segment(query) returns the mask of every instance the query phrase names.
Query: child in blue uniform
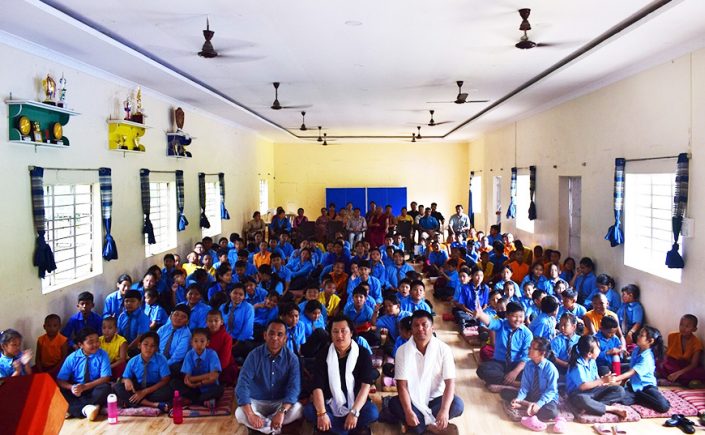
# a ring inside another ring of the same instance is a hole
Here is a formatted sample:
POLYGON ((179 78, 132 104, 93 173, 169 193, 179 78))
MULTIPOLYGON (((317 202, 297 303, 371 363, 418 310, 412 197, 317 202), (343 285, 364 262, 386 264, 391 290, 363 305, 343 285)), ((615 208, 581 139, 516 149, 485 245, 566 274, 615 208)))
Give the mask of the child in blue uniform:
POLYGON ((230 302, 223 304, 220 308, 224 321, 226 330, 231 336, 233 340, 233 356, 236 358, 243 358, 256 346, 253 340, 254 318, 254 307, 248 303, 244 302, 245 295, 245 291, 242 283, 236 283, 230 293, 230 302))
POLYGON ((500 396, 506 401, 511 402, 511 407, 517 409, 526 407, 529 420, 522 419, 522 425, 532 425, 542 429, 546 428, 545 422, 552 421, 559 415, 558 404, 558 380, 559 374, 557 368, 545 357, 550 348, 549 340, 542 337, 535 337, 531 342, 529 353, 529 360, 525 366, 518 392, 510 389, 501 390, 500 396))
POLYGON ((597 341, 592 335, 581 336, 571 352, 568 372, 566 378, 566 389, 569 403, 579 412, 583 412, 593 415, 603 415, 607 412, 618 415, 622 419, 626 417, 626 410, 612 404, 617 403, 623 403, 626 399, 626 392, 615 380, 614 376, 609 374, 599 378, 595 361, 601 352, 597 341))
POLYGON ((373 346, 379 345, 380 341, 380 337, 379 333, 372 324, 372 318, 374 314, 374 309, 367 304, 367 292, 364 287, 358 286, 353 291, 352 296, 353 304, 347 306, 344 310, 344 315, 352 320, 355 327, 355 331, 359 335, 363 337, 373 346))
POLYGON ((326 326, 323 314, 324 307, 319 300, 309 300, 304 303, 303 313, 300 317, 300 323, 304 324, 304 329, 307 340, 311 337, 314 332, 320 329, 324 330, 326 326))
POLYGON ((128 355, 132 356, 137 353, 138 338, 142 334, 148 331, 151 323, 149 318, 140 307, 141 299, 141 293, 137 290, 132 289, 125 292, 124 303, 125 310, 118 318, 118 333, 128 341, 128 355))
POLYGON ((560 317, 559 324, 559 329, 560 333, 551 341, 551 348, 553 355, 553 361, 561 375, 565 375, 569 366, 570 354, 573 347, 578 342, 579 336, 576 332, 577 320, 573 314, 566 312, 560 317))
POLYGON ((175 307, 170 317, 168 322, 157 331, 160 339, 159 351, 166 359, 173 379, 181 377, 181 367, 185 355, 190 348, 191 334, 189 327, 190 308, 185 304, 180 304, 175 307))
POLYGON ((145 298, 144 313, 150 318, 150 330, 156 331, 168 320, 168 316, 165 310, 159 304, 159 296, 156 289, 152 288, 145 291, 145 298))
POLYGON ((97 417, 101 407, 106 403, 107 396, 110 392, 111 366, 109 358, 106 352, 100 348, 98 332, 90 327, 86 327, 76 334, 76 342, 80 348, 66 358, 57 377, 57 383, 61 390, 62 394, 69 404, 68 414, 73 417, 81 418, 85 417, 92 421, 97 417))
POLYGON ((202 404, 212 411, 216 408, 216 400, 223 396, 224 388, 218 380, 222 370, 217 353, 212 349, 207 348, 210 335, 208 329, 198 328, 192 332, 191 348, 185 356, 181 371, 184 376, 183 382, 179 380, 172 383, 174 389, 178 390, 184 398, 185 404, 195 403, 202 404))
POLYGON ((94 307, 94 297, 91 292, 85 291, 79 294, 77 304, 78 312, 71 317, 60 333, 67 338, 69 347, 75 349, 79 348, 78 344, 74 342, 74 336, 82 329, 86 327, 90 327, 97 331, 101 330, 102 326, 102 317, 92 311, 94 307))
POLYGON ((617 334, 618 328, 618 324, 617 320, 609 316, 604 316, 600 322, 600 330, 595 334, 595 338, 598 342, 600 349, 600 354, 596 361, 599 375, 603 375, 611 371, 612 362, 615 357, 620 358, 623 349, 622 342, 617 334))
POLYGON ((156 408, 168 413, 173 395, 173 391, 170 385, 170 373, 166 358, 158 352, 160 339, 156 332, 150 331, 140 336, 139 346, 140 354, 130 359, 127 364, 120 383, 115 384, 114 389, 121 408, 144 406, 156 408))
POLYGON ((279 310, 277 306, 279 299, 279 293, 275 290, 271 290, 263 302, 257 303, 253 305, 254 311, 254 340, 260 344, 265 340, 263 334, 267 326, 270 321, 277 318, 279 314, 279 310))
POLYGON ((585 302, 585 306, 589 311, 591 308, 591 301, 595 294, 600 293, 604 294, 609 304, 609 308, 614 312, 617 312, 622 303, 621 296, 618 291, 614 289, 615 283, 614 279, 610 276, 606 274, 601 274, 595 279, 596 287, 585 302))
POLYGON ((670 408, 670 404, 658 390, 655 374, 656 367, 655 360, 661 358, 663 353, 663 338, 658 330, 649 326, 643 326, 636 336, 636 347, 632 353, 630 369, 614 379, 618 382, 627 380, 626 388, 628 399, 625 404, 637 403, 661 413, 666 413, 670 408))
POLYGON ((579 261, 578 273, 574 278, 573 287, 578 297, 577 301, 582 305, 590 301, 589 297, 593 292, 596 287, 596 277, 594 273, 594 262, 588 257, 584 257, 579 261))
POLYGON ((622 304, 617 311, 621 327, 626 339, 626 345, 634 347, 636 340, 636 334, 641 328, 644 323, 644 310, 640 300, 640 288, 634 284, 628 284, 622 288, 622 304))
POLYGON ((132 278, 127 274, 123 274, 118 277, 116 284, 117 290, 106 296, 104 303, 104 310, 103 317, 113 317, 117 318, 124 310, 123 300, 125 293, 132 286, 132 278))
POLYGON ((298 355, 309 357, 316 354, 312 350, 311 354, 302 352, 302 347, 307 341, 305 334, 305 327, 300 321, 300 308, 293 302, 289 302, 284 305, 280 311, 280 318, 285 322, 287 334, 286 346, 293 352, 298 355))
POLYGON ((559 308, 559 304, 556 298, 552 296, 546 296, 541 301, 541 313, 530 323, 529 328, 534 336, 535 337, 542 337, 550 341, 550 340, 554 338, 556 333, 556 316, 559 308))
POLYGON ((2 349, 2 356, 0 356, 0 378, 33 374, 30 364, 33 354, 29 348, 21 352, 22 342, 22 335, 17 331, 13 329, 8 329, 0 333, 0 346, 2 349))
POLYGON ((433 315, 433 311, 428 303, 425 299, 425 286, 421 280, 414 280, 411 284, 410 296, 401 304, 401 309, 412 313, 417 310, 423 310, 427 311, 433 315))
POLYGON ((205 328, 207 324, 207 316, 212 307, 204 303, 201 299, 202 296, 197 285, 193 284, 189 286, 189 287, 186 293, 186 298, 188 306, 190 310, 189 327, 192 331, 197 328, 205 328))

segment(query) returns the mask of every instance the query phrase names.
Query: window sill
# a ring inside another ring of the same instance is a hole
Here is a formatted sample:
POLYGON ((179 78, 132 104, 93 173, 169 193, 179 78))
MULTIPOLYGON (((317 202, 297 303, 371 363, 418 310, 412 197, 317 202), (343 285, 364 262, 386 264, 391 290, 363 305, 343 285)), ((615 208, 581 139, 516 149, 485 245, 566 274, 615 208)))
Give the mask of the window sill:
POLYGON ((100 275, 102 275, 102 270, 98 271, 91 272, 91 273, 76 279, 45 287, 42 282, 42 294, 48 294, 82 282, 100 275))

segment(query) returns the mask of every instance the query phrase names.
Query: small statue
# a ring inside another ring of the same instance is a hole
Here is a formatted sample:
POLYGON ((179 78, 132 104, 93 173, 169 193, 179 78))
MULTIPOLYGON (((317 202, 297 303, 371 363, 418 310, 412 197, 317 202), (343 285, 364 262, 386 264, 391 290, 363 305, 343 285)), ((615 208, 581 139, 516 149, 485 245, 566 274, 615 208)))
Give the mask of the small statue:
POLYGON ((65 78, 63 72, 62 75, 59 81, 59 87, 60 85, 59 93, 59 97, 58 106, 63 108, 66 104, 67 81, 65 78))
POLYGON ((56 83, 52 77, 48 73, 46 78, 42 80, 42 85, 44 89, 45 97, 44 104, 56 105, 56 102, 54 100, 56 93, 56 83))
POLYGON ((131 114, 132 108, 132 104, 129 97, 124 100, 123 107, 126 114, 124 119, 128 121, 132 121, 131 114))
POLYGON ((142 98, 141 87, 138 86, 136 93, 136 107, 134 112, 131 117, 131 121, 139 123, 144 123, 144 110, 142 104, 142 98))

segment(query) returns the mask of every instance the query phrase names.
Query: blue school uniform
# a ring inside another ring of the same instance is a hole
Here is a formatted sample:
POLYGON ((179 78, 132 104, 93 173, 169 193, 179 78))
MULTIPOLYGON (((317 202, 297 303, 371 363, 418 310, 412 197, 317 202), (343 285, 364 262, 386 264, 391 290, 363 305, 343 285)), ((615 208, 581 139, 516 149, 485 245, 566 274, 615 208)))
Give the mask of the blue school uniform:
POLYGON ((569 358, 570 352, 573 347, 578 341, 580 337, 574 333, 571 337, 561 334, 557 335, 551 342, 551 349, 557 358, 561 359, 563 361, 568 362, 569 358))
POLYGON ((528 352, 533 335, 529 329, 525 326, 521 325, 513 332, 507 319, 492 318, 487 328, 496 332, 493 359, 506 363, 507 351, 509 347, 510 363, 523 362, 529 361, 528 352), (508 341, 512 333, 511 342, 508 341))
POLYGON ((405 278, 407 272, 414 271, 413 267, 406 263, 404 263, 400 266, 396 266, 396 264, 392 264, 391 266, 387 267, 387 281, 392 288, 398 288, 399 282, 405 278))
POLYGON ((245 275, 251 277, 256 277, 258 273, 258 271, 256 267, 253 263, 249 262, 248 261, 245 271, 245 275))
POLYGON ((593 293, 596 288, 596 278, 595 273, 591 272, 586 275, 579 274, 575 280, 574 287, 575 290, 578 294, 578 300, 583 301, 588 298, 589 295, 593 293))
MULTIPOLYGON (((524 285, 529 282, 533 283, 536 290, 544 290, 548 295, 549 288, 548 281, 546 277, 542 275, 537 279, 533 277, 532 273, 528 273, 524 278, 521 283, 521 289, 524 289, 524 285)), ((525 295, 526 298, 531 298, 533 295, 525 295)))
POLYGON ((108 295, 105 299, 104 304, 104 309, 103 318, 112 317, 117 318, 124 310, 124 306, 123 297, 119 290, 116 290, 108 295))
POLYGON ((286 283, 287 283, 291 281, 291 274, 290 270, 285 267, 281 266, 278 270, 273 267, 272 268, 273 275, 275 272, 279 278, 286 283))
POLYGON ((384 265, 385 269, 385 275, 386 273, 386 272, 389 267, 393 267, 395 266, 394 262, 393 257, 390 257, 385 254, 385 255, 382 256, 382 264, 384 265))
POLYGON ((558 280, 554 281, 547 279, 545 284, 546 288, 546 291, 548 295, 553 296, 556 294, 555 289, 555 287, 558 282, 558 280))
POLYGON ((644 311, 643 307, 639 301, 636 301, 625 304, 623 304, 617 311, 618 316, 622 329, 625 334, 637 323, 643 325, 644 323, 644 311))
POLYGON ((561 305, 558 312, 557 319, 560 320, 561 316, 565 313, 571 313, 579 319, 582 319, 585 314, 587 313, 587 309, 583 306, 575 302, 572 309, 568 310, 565 306, 561 305))
POLYGON ((613 355, 606 355, 606 352, 615 348, 621 348, 621 341, 617 334, 608 339, 603 335, 602 331, 598 331, 594 336, 598 343, 600 347, 600 353, 598 357, 596 362, 598 366, 604 366, 611 367, 613 355))
POLYGON ((566 271, 568 270, 560 272, 559 277, 561 279, 562 279, 568 283, 570 283, 573 278, 574 274, 574 272, 572 271, 566 271))
MULTIPOLYGON (((305 307, 309 300, 303 299, 301 303, 299 303, 300 314, 300 318, 304 318, 305 307)), ((322 303, 321 316, 324 322, 327 318, 327 311, 326 307, 322 303)), ((349 305, 351 303, 352 297, 348 302, 349 305)))
POLYGON ((278 317, 279 311, 278 306, 273 306, 275 307, 267 308, 268 307, 255 308, 254 313, 254 324, 262 326, 266 326, 270 321, 275 319, 278 317))
POLYGON ((442 250, 437 251, 433 251, 429 253, 428 260, 430 265, 434 265, 440 268, 445 264, 448 259, 448 255, 446 251, 442 250))
POLYGON ((189 327, 192 331, 197 328, 204 328, 207 326, 206 322, 208 313, 212 308, 208 305, 201 301, 199 301, 195 306, 191 307, 191 313, 189 319, 189 327))
POLYGON ((99 334, 102 330, 102 317, 91 311, 86 319, 80 311, 70 317, 66 325, 61 330, 61 334, 68 338, 68 346, 72 347, 74 344, 74 336, 82 329, 86 327, 90 327, 96 330, 99 334))
POLYGON ((286 242, 282 244, 281 242, 277 245, 279 248, 283 253, 283 258, 285 259, 290 257, 294 250, 294 249, 291 243, 287 242, 286 242))
POLYGON ((489 255, 489 260, 493 265, 493 270, 496 271, 495 273, 499 272, 503 265, 508 261, 508 257, 503 254, 503 252, 497 253, 493 250, 489 255))
POLYGON ((300 320, 292 327, 286 326, 287 335, 287 339, 286 346, 297 355, 302 345, 306 343, 305 327, 300 320))
POLYGON ((145 304, 144 308, 144 312, 149 318, 151 322, 156 322, 157 327, 164 325, 169 317, 164 309, 160 305, 156 304, 153 305, 145 304))
POLYGON ((394 346, 392 353, 392 357, 395 357, 398 349, 409 340, 402 337, 403 336, 398 336, 395 341, 394 346))
POLYGON ((167 358, 168 366, 183 361, 185 355, 190 348, 191 342, 191 330, 186 326, 175 329, 170 322, 160 328, 157 332, 159 336, 159 352, 167 358), (168 356, 165 354, 166 346, 170 337, 172 337, 168 356))
POLYGON ((145 373, 142 356, 140 355, 130 358, 126 366, 122 377, 125 379, 130 379, 138 385, 141 385, 142 379, 146 378, 147 387, 154 385, 170 374, 169 366, 165 357, 159 353, 155 353, 150 359, 146 366, 146 373, 145 373))
POLYGON ((186 292, 186 288, 183 286, 179 285, 176 290, 175 293, 175 297, 176 305, 181 304, 185 304, 187 303, 186 292))
POLYGON ((379 329, 388 329, 388 334, 391 339, 396 340, 399 335, 399 323, 403 318, 411 316, 412 313, 408 311, 401 311, 396 317, 390 314, 386 314, 381 316, 377 319, 376 327, 379 329))
POLYGON ((541 310, 533 301, 529 299, 524 299, 525 305, 525 315, 531 322, 541 314, 541 310))
MULTIPOLYGON (((173 281, 171 274, 175 269, 176 268, 167 269, 165 266, 161 271, 161 279, 165 281, 167 288, 171 288, 173 281)), ((216 258, 218 257, 213 257, 216 258)))
POLYGON ((599 378, 598 373, 597 365, 594 359, 586 359, 582 357, 579 357, 575 366, 569 367, 566 377, 566 391, 568 395, 579 390, 580 385, 584 383, 593 381, 599 378))
POLYGON ((518 401, 524 400, 530 395, 536 397, 540 398, 535 402, 539 408, 550 402, 554 402, 558 403, 559 398, 558 391, 558 380, 559 374, 557 369, 548 359, 544 359, 537 365, 533 360, 529 360, 526 364, 522 373, 521 381, 521 385, 516 398, 518 401))
POLYGON ((138 336, 150 330, 150 325, 151 321, 141 308, 138 308, 131 313, 123 312, 118 318, 117 325, 118 323, 118 333, 124 337, 128 344, 132 343, 138 336))
POLYGON ((434 217, 430 215, 429 216, 425 216, 420 219, 419 222, 419 227, 423 230, 436 230, 440 228, 440 224, 438 220, 434 217))
POLYGON ((291 232, 291 225, 287 217, 281 218, 274 216, 271 220, 269 227, 269 229, 272 234, 276 233, 285 232, 291 232))
MULTIPOLYGON (((369 285, 368 300, 373 304, 379 304, 383 302, 382 293, 382 286, 380 281, 376 278, 372 276, 369 276, 367 282, 369 285)), ((358 278, 349 280, 347 288, 347 294, 352 295, 354 288, 361 284, 363 282, 360 276, 358 278)))
POLYGON ((304 326, 304 333, 307 339, 312 334, 314 330, 321 328, 325 328, 325 321, 322 315, 315 321, 313 321, 304 314, 302 314, 300 318, 299 323, 304 326))
POLYGON ((363 337, 358 335, 359 336, 356 336, 355 340, 359 347, 366 349, 372 356, 372 351, 371 346, 370 346, 368 341, 363 337))
MULTIPOLYGON (((20 359, 22 355, 21 351, 16 357, 10 357, 3 354, 5 353, 0 354, 0 378, 11 377, 15 370, 13 366, 14 361, 20 359)), ((20 371, 20 375, 26 375, 25 370, 23 365, 20 371)))
MULTIPOLYGON (((616 312, 621 308, 622 303, 621 296, 617 290, 611 288, 604 294, 607 299, 609 308, 607 308, 611 311, 616 312)), ((596 287, 590 295, 585 301, 585 307, 589 310, 592 306, 592 298, 600 292, 596 287)))
POLYGON ((279 281, 277 281, 276 285, 272 285, 273 281, 271 280, 267 282, 260 282, 256 287, 262 290, 264 290, 267 294, 271 290, 275 290, 280 296, 283 294, 284 290, 284 286, 283 282, 279 281))
POLYGON ((459 275, 456 269, 450 271, 446 271, 445 274, 447 275, 448 279, 447 287, 453 289, 455 294, 458 289, 461 284, 459 280, 459 275))
POLYGON ((233 247, 233 248, 229 248, 228 253, 228 263, 232 266, 234 271, 234 265, 238 258, 237 255, 238 251, 233 247))
POLYGON ((418 302, 414 302, 409 296, 404 302, 401 306, 401 310, 408 311, 412 313, 417 310, 424 310, 432 314, 433 314, 431 307, 428 304, 425 299, 418 302))
POLYGON ((386 269, 385 265, 381 262, 379 262, 373 265, 370 261, 371 271, 371 275, 379 280, 383 289, 389 286, 387 280, 386 269))
POLYGON ((356 327, 371 321, 373 314, 373 310, 369 305, 365 304, 359 311, 353 305, 349 305, 344 308, 344 315, 350 318, 353 322, 356 327))
POLYGON ((226 329, 233 339, 238 341, 253 340, 254 316, 254 307, 244 301, 235 307, 232 302, 221 305, 220 310, 221 311, 226 329))
POLYGON ((643 390, 646 386, 657 386, 656 378, 654 373, 656 369, 655 360, 652 349, 647 349, 643 351, 637 346, 632 352, 631 361, 631 369, 636 372, 628 381, 631 385, 633 391, 635 392, 643 390))
MULTIPOLYGON (((512 299, 516 298, 520 300, 523 296, 522 287, 514 281, 512 280, 514 284, 514 296, 512 299)), ((504 294, 504 282, 505 281, 501 280, 494 285, 494 290, 498 290, 503 292, 504 294)))
POLYGON ((291 280, 299 277, 306 277, 312 271, 314 267, 312 261, 307 261, 303 263, 299 262, 293 269, 290 269, 291 275, 291 280))
POLYGON ((454 300, 459 303, 463 304, 467 309, 474 310, 476 306, 476 301, 479 301, 479 304, 484 307, 488 305, 490 291, 488 286, 481 283, 478 287, 474 286, 472 282, 465 284, 461 284, 454 295, 454 300))
POLYGON ((109 357, 103 349, 98 349, 93 355, 86 355, 80 348, 69 355, 64 362, 57 376, 57 380, 62 380, 67 382, 84 384, 102 378, 111 376, 111 370, 109 357), (89 364, 89 375, 90 379, 86 380, 84 377, 86 364, 89 364))
POLYGON ((534 337, 541 337, 545 338, 550 341, 551 339, 555 337, 556 331, 556 318, 546 313, 542 312, 530 323, 529 328, 534 337))
MULTIPOLYGON (((213 349, 206 348, 201 355, 198 355, 195 350, 191 349, 185 355, 181 369, 181 374, 192 376, 197 376, 214 372, 222 372, 222 369, 218 355, 213 349)), ((219 383, 216 377, 215 383, 200 386, 199 388, 202 393, 216 388, 219 383)))
POLYGON ((259 287, 255 287, 254 293, 252 294, 245 292, 245 297, 244 301, 250 303, 248 304, 253 305, 260 303, 264 301, 268 294, 267 291, 259 287))
MULTIPOLYGON (((228 296, 229 296, 230 292, 234 287, 234 283, 228 284, 223 288, 222 284, 217 282, 210 286, 207 293, 208 300, 211 300, 217 293, 221 292, 228 296)), ((234 282, 234 276, 233 279, 234 282)))

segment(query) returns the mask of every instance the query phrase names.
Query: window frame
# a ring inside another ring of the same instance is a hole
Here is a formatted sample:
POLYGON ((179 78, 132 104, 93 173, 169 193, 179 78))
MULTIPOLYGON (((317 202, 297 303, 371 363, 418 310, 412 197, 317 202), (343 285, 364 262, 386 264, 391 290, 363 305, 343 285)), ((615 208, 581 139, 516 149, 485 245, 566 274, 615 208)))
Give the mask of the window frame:
POLYGON ((482 175, 474 175, 472 179, 472 183, 470 187, 473 196, 472 200, 473 214, 482 214, 482 194, 483 184, 482 175))
POLYGON ((528 218, 528 213, 530 202, 531 202, 529 189, 530 185, 530 174, 517 174, 517 189, 515 201, 516 209, 516 228, 523 231, 534 234, 535 230, 534 221, 528 218))
POLYGON ((176 198, 176 185, 175 181, 161 180, 150 180, 150 219, 153 225, 156 244, 149 244, 147 241, 147 234, 144 235, 145 253, 145 258, 149 258, 177 248, 177 234, 176 221, 177 217, 176 198), (166 216, 162 218, 162 208, 161 201, 167 199, 167 205, 166 216), (159 242, 162 235, 162 228, 167 234, 168 240, 159 242), (154 193, 156 186, 159 191, 159 197, 155 198, 154 193), (160 225, 163 221, 167 225, 160 225))
POLYGON ((222 230, 221 210, 220 183, 218 180, 211 182, 206 181, 205 185, 206 195, 206 208, 205 212, 210 224, 210 228, 201 228, 202 237, 214 237, 220 234, 222 230))
POLYGON ((259 211, 263 217, 268 214, 269 208, 269 188, 267 179, 261 178, 259 181, 259 211))

